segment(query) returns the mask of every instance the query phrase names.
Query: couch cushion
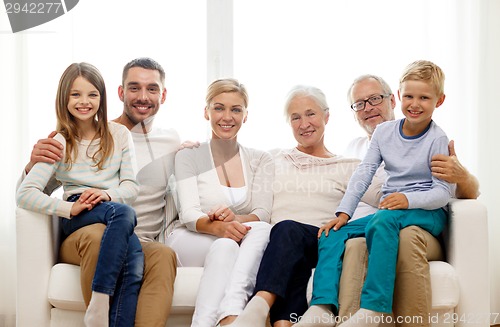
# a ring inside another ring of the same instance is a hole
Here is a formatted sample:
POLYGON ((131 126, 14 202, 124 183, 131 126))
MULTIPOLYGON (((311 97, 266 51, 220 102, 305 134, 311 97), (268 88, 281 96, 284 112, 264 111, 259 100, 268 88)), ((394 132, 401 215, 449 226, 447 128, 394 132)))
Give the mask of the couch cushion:
POLYGON ((171 312, 177 314, 181 313, 186 314, 190 314, 194 312, 194 308, 196 301, 197 294, 201 278, 203 271, 203 267, 179 267, 177 270, 177 274, 174 286, 174 293, 171 312))
MULTIPOLYGON (((453 309, 457 306, 459 299, 459 287, 458 276, 454 268, 446 262, 438 261, 431 261, 429 263, 431 279, 432 301, 432 310, 444 310, 453 309)), ((310 301, 312 296, 312 285, 314 273, 313 269, 313 273, 308 285, 307 294, 308 301, 310 301)))
POLYGON ((80 285, 80 267, 72 264, 59 263, 52 267, 49 280, 48 293, 48 299, 52 306, 62 309, 78 311, 85 311, 86 309, 84 302, 80 285))
POLYGON ((429 261, 431 279, 432 299, 432 308, 435 310, 440 310, 454 308, 457 306, 460 294, 458 276, 454 268, 449 263, 441 261, 429 261))
MULTIPOLYGON (((51 305, 57 308, 66 310, 85 311, 86 309, 83 298, 80 285, 80 267, 72 264, 59 263, 52 267, 49 280, 48 299, 51 305)), ((203 272, 203 267, 178 267, 177 274, 173 289, 177 290, 174 294, 172 306, 172 313, 180 314, 181 313, 191 314, 193 312, 200 280, 203 272)))
MULTIPOLYGON (((85 311, 85 306, 80 286, 80 267, 75 265, 59 263, 52 267, 49 283, 48 300, 54 307, 68 310, 85 311)), ((459 296, 459 290, 458 277, 453 267, 449 263, 438 261, 430 261, 431 286, 433 294, 432 301, 432 309, 437 310, 454 308, 458 304, 459 296)), ((199 267, 178 267, 177 274, 174 286, 174 294, 171 313, 180 314, 189 314, 193 312, 201 276, 203 272, 203 268, 199 267)), ((311 277, 308 293, 308 297, 310 300, 312 284, 312 279, 311 277)))

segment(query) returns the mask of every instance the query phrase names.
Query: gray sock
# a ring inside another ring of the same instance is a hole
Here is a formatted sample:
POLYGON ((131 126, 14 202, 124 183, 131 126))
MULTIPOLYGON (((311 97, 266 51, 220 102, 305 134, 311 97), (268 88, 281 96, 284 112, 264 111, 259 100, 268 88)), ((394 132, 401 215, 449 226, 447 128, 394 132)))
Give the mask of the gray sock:
POLYGON ((109 327, 109 304, 110 296, 104 293, 97 292, 93 291, 92 293, 91 300, 85 314, 84 318, 84 322, 86 327, 109 327))
POLYGON ((225 326, 230 327, 265 327, 266 322, 267 318, 270 308, 266 300, 259 296, 254 296, 248 303, 245 308, 243 312, 238 316, 234 322, 225 326))

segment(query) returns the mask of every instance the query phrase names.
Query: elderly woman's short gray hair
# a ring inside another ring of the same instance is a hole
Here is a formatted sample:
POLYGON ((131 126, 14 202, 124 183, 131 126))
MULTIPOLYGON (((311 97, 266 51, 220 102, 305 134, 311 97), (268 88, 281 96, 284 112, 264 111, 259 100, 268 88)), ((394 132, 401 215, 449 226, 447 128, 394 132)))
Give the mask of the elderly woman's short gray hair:
POLYGON ((318 88, 312 86, 304 85, 296 85, 289 91, 285 101, 284 110, 284 115, 287 121, 291 120, 290 119, 289 108, 291 101, 297 97, 308 97, 315 101, 318 105, 321 108, 325 111, 329 110, 325 94, 318 88))

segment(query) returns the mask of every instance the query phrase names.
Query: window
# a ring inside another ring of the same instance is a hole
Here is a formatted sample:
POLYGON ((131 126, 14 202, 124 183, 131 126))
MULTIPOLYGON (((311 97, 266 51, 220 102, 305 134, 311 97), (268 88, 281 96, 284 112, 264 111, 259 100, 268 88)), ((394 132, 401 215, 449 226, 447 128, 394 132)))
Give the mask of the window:
MULTIPOLYGON (((441 109, 436 112, 438 122, 450 135, 459 139, 463 132, 460 122, 455 119, 458 109, 465 115, 472 115, 468 109, 456 104, 461 102, 464 85, 460 85, 461 60, 465 54, 470 55, 459 40, 467 36, 458 23, 460 9, 454 1, 410 1, 386 0, 382 1, 280 0, 255 0, 251 1, 234 1, 234 76, 248 86, 250 99, 248 123, 241 132, 243 141, 264 149, 295 145, 290 129, 283 119, 283 106, 285 97, 289 89, 296 84, 309 84, 320 88, 326 94, 330 109, 330 120, 327 127, 325 141, 331 152, 341 153, 353 137, 364 134, 355 121, 347 99, 347 90, 354 79, 363 74, 374 74, 383 77, 389 84, 397 98, 398 79, 405 66, 414 60, 425 59, 433 61, 440 65, 447 76, 446 93, 450 95, 441 109), (466 52, 454 51, 460 49, 466 52)), ((402 118, 398 101, 395 111, 397 118, 402 118)), ((456 140, 464 146, 468 140, 456 140)))
POLYGON ((200 1, 138 1, 125 0, 118 3, 93 0, 83 0, 75 8, 60 18, 23 33, 24 75, 22 79, 26 104, 28 116, 29 145, 45 136, 55 128, 55 116, 54 101, 56 94, 58 81, 63 71, 70 63, 84 61, 95 65, 101 72, 105 80, 108 94, 108 117, 112 120, 121 114, 123 106, 117 95, 117 89, 121 82, 122 69, 125 64, 136 57, 147 56, 156 60, 164 67, 166 74, 167 99, 154 123, 163 127, 175 126, 183 137, 193 139, 206 139, 206 124, 203 119, 204 97, 206 86, 206 4, 200 1))

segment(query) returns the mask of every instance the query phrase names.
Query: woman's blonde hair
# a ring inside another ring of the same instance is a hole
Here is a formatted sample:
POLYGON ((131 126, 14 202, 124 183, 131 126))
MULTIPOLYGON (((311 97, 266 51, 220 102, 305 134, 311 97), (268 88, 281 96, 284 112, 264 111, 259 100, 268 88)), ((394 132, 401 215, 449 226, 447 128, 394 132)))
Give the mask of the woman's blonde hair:
POLYGON ((208 108, 213 98, 223 93, 227 93, 234 92, 240 94, 243 99, 244 103, 244 107, 247 108, 248 106, 248 94, 246 89, 244 85, 240 83, 235 79, 231 78, 220 79, 216 80, 209 85, 207 89, 206 100, 206 104, 208 108))
POLYGON ((65 161, 68 165, 68 171, 76 159, 78 155, 77 141, 80 136, 75 118, 69 112, 68 107, 70 92, 74 82, 78 77, 82 77, 94 86, 99 91, 100 97, 99 107, 94 119, 97 131, 92 141, 100 138, 99 149, 92 155, 92 159, 99 170, 103 169, 104 164, 108 158, 112 155, 114 145, 112 136, 108 126, 105 83, 100 73, 97 68, 90 64, 81 62, 83 63, 73 63, 65 70, 60 79, 57 92, 56 100, 57 130, 66 139, 65 161))

